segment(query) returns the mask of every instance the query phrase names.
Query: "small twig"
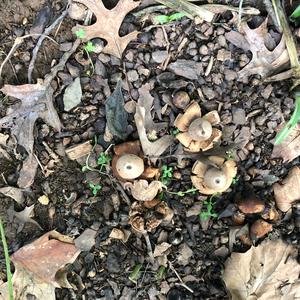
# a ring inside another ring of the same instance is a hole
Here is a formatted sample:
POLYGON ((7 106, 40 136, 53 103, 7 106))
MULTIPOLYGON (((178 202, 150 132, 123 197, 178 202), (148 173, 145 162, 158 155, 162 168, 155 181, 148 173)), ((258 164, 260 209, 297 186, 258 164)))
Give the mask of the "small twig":
POLYGON ((238 18, 238 22, 237 26, 239 29, 241 22, 242 14, 243 0, 240 0, 239 5, 238 18))
POLYGON ((279 29, 280 27, 272 6, 272 4, 270 0, 263 0, 264 5, 266 9, 266 10, 271 18, 276 28, 279 29))
POLYGON ((153 264, 154 264, 154 257, 151 244, 149 236, 147 232, 143 234, 144 237, 146 242, 148 255, 149 255, 150 263, 153 264))
POLYGON ((189 292, 194 293, 194 291, 184 283, 180 276, 176 270, 171 262, 169 260, 169 266, 170 268, 175 274, 179 280, 180 281, 180 285, 188 290, 189 292))
POLYGON ((62 21, 67 14, 68 13, 68 9, 70 2, 71 1, 69 1, 67 6, 63 13, 48 27, 45 30, 43 34, 44 35, 41 35, 34 49, 33 48, 32 56, 28 69, 28 83, 31 83, 32 81, 32 74, 34 66, 37 56, 37 54, 41 45, 45 38, 44 37, 49 35, 52 30, 62 21))

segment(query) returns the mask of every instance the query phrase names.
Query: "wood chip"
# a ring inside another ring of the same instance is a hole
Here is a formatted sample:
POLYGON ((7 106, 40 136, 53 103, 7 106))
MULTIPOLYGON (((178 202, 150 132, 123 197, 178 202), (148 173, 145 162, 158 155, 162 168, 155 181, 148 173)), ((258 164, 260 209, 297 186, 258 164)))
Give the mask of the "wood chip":
POLYGON ((92 145, 89 140, 85 142, 71 147, 70 146, 67 150, 66 148, 66 153, 69 159, 71 160, 75 160, 87 155, 92 151, 92 145))

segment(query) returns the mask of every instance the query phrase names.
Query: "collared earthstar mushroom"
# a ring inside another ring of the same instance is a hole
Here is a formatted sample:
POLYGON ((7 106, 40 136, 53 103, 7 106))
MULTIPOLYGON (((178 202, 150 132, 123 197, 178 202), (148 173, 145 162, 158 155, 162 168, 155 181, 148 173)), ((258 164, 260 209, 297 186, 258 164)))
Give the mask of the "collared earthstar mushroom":
POLYGON ((201 109, 198 103, 192 101, 190 105, 186 108, 184 114, 179 114, 175 120, 174 125, 181 131, 176 136, 180 143, 184 146, 187 151, 194 152, 205 151, 213 147, 213 143, 219 141, 222 135, 222 133, 219 129, 212 127, 220 123, 220 119, 219 115, 217 111, 212 111, 208 113, 202 117, 201 109))
POLYGON ((225 158, 216 156, 209 156, 208 159, 211 163, 204 162, 200 161, 196 161, 192 169, 192 173, 195 174, 191 176, 191 180, 193 184, 202 194, 209 195, 217 193, 221 193, 225 191, 231 186, 232 180, 236 175, 237 171, 236 163, 232 160, 226 160, 225 158))

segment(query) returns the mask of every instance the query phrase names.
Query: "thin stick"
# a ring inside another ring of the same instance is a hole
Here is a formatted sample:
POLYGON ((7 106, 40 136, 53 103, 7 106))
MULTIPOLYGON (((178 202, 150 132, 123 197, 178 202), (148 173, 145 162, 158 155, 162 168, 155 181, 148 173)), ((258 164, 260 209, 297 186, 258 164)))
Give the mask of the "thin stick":
POLYGON ((39 39, 34 49, 33 48, 32 56, 28 69, 28 83, 31 83, 32 81, 32 74, 34 66, 37 56, 37 54, 41 45, 44 40, 44 36, 48 36, 53 29, 62 21, 67 14, 68 13, 68 9, 70 2, 71 1, 69 1, 67 6, 63 13, 48 27, 45 29, 44 33, 39 39))
POLYGON ((151 264, 154 264, 154 257, 151 244, 149 236, 147 232, 143 234, 144 237, 146 242, 147 248, 147 250, 151 264))
POLYGON ((170 261, 169 262, 169 266, 171 270, 175 273, 180 282, 180 285, 188 290, 189 292, 194 293, 194 291, 184 283, 180 276, 170 261))
POLYGON ((13 300, 14 299, 13 292, 12 273, 11 274, 10 260, 7 243, 6 240, 3 224, 1 218, 0 219, 0 234, 2 242, 4 252, 6 268, 7 278, 8 284, 9 300, 13 300))

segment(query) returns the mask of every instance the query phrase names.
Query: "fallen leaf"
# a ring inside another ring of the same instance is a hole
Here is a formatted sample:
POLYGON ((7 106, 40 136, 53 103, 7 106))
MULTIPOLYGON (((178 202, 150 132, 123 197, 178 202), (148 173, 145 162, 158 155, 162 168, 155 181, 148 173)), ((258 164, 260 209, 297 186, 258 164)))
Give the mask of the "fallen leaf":
POLYGON ((199 79, 199 77, 203 75, 203 64, 200 62, 196 62, 192 60, 189 60, 179 59, 174 62, 170 64, 169 63, 168 70, 174 72, 176 75, 184 77, 191 80, 195 80, 199 79))
MULTIPOLYGON (((10 257, 15 266, 15 271, 12 277, 14 294, 14 299, 22 300, 26 300, 30 298, 39 299, 55 300, 55 288, 62 288, 60 287, 72 288, 72 287, 67 280, 65 266, 74 262, 80 252, 70 241, 69 238, 55 231, 50 231, 39 238, 32 243, 22 247, 10 257)), ((7 284, 0 285, 0 294, 3 298, 1 299, 9 299, 7 284)))
POLYGON ((0 188, 0 193, 4 194, 6 196, 11 198, 20 204, 22 204, 24 202, 23 189, 7 186, 9 187, 6 187, 0 188))
POLYGON ((34 220, 31 218, 34 217, 34 204, 28 207, 25 207, 22 211, 18 212, 14 211, 13 207, 10 207, 8 211, 9 216, 12 221, 15 217, 15 221, 19 224, 18 225, 17 233, 21 232, 24 227, 25 224, 27 223, 31 223, 35 225, 41 230, 43 230, 41 226, 34 220))
POLYGON ((123 229, 122 230, 117 228, 113 228, 109 236, 109 238, 117 239, 122 240, 125 244, 130 236, 131 232, 127 230, 123 229))
POLYGON ((75 246, 82 251, 90 251, 91 249, 95 244, 95 238, 97 234, 97 230, 92 230, 94 229, 86 228, 81 235, 74 240, 75 246))
POLYGON ((225 264, 225 270, 223 276, 227 289, 230 291, 233 300, 255 299, 266 300, 276 300, 299 299, 300 295, 300 283, 298 279, 300 271, 300 265, 296 262, 297 250, 291 245, 289 245, 280 240, 274 241, 269 241, 261 243, 258 247, 252 247, 245 253, 234 253, 227 260, 225 264))
POLYGON ((63 96, 64 109, 65 111, 69 111, 73 108, 80 104, 82 95, 82 91, 79 77, 77 77, 66 89, 63 96))
POLYGON ((242 49, 246 51, 251 51, 252 55, 252 59, 242 70, 238 72, 239 78, 247 77, 253 74, 258 74, 264 77, 268 76, 275 72, 278 68, 288 62, 289 62, 289 58, 288 53, 285 47, 285 41, 283 37, 281 38, 280 42, 273 50, 269 50, 270 46, 273 40, 268 31, 267 25, 268 19, 266 18, 264 22, 258 27, 254 29, 249 28, 247 22, 242 22, 240 26, 240 33, 235 31, 231 31, 225 34, 226 39, 237 47, 242 49))
POLYGON ((139 201, 150 201, 154 199, 160 191, 162 191, 163 184, 159 181, 155 180, 153 181, 149 184, 147 180, 139 179, 141 180, 135 180, 133 183, 129 182, 125 183, 124 186, 126 189, 130 190, 131 193, 133 197, 134 198, 139 201))
POLYGON ((123 52, 127 46, 129 42, 137 37, 138 32, 136 31, 130 33, 124 36, 120 37, 119 32, 123 20, 128 13, 139 5, 140 2, 131 0, 120 0, 114 8, 110 10, 105 8, 102 0, 76 0, 76 2, 81 3, 88 7, 92 11, 96 18, 96 23, 89 26, 76 25, 72 30, 74 34, 80 30, 84 31, 84 35, 82 38, 82 42, 87 42, 92 39, 97 38, 105 39, 107 41, 107 45, 103 48, 102 52, 110 54, 115 56, 121 58, 123 52))
MULTIPOLYGON (((287 137, 279 144, 275 144, 273 148, 272 154, 271 158, 282 158, 284 163, 285 162, 289 162, 293 160, 299 156, 300 154, 300 124, 297 124, 291 131, 287 137)), ((284 126, 281 126, 277 129, 281 128, 284 126)))
POLYGON ((286 212, 291 208, 293 203, 296 201, 300 200, 300 169, 296 166, 289 171, 289 172, 287 177, 280 183, 275 183, 273 186, 274 193, 276 205, 281 211, 286 212))
POLYGON ((48 205, 49 203, 49 199, 47 195, 43 195, 39 197, 38 200, 42 205, 48 205))
POLYGON ((28 84, 15 86, 13 85, 6 85, 0 90, 6 95, 11 96, 21 100, 21 101, 10 107, 6 116, 0 119, 0 127, 11 129, 11 133, 17 138, 18 144, 24 147, 28 154, 20 171, 18 182, 18 186, 22 188, 27 188, 33 183, 38 164, 33 154, 34 137, 33 134, 34 126, 37 119, 41 119, 58 131, 61 131, 61 124, 57 113, 53 105, 53 100, 52 100, 54 89, 48 84, 46 85, 42 80, 38 80, 37 84, 28 84))
MULTIPOLYGON (((145 125, 145 108, 141 107, 142 106, 137 105, 136 110, 134 117, 139 137, 143 151, 144 155, 149 156, 159 157, 172 143, 174 139, 171 135, 165 135, 154 142, 150 142, 148 139, 146 132, 145 125)), ((155 158, 151 160, 155 161, 157 159, 155 158)))
POLYGON ((191 249, 188 245, 184 243, 179 246, 177 259, 177 263, 184 266, 188 264, 190 260, 190 259, 193 255, 193 251, 191 249))
POLYGON ((168 243, 164 242, 163 243, 156 245, 154 251, 153 255, 154 257, 158 257, 164 255, 165 253, 172 245, 168 243))
POLYGON ((139 98, 137 103, 142 107, 145 109, 145 128, 147 132, 151 132, 154 131, 156 132, 162 129, 167 127, 168 124, 166 122, 160 123, 154 123, 151 113, 153 106, 154 99, 150 93, 151 88, 152 90, 152 85, 149 83, 144 84, 140 89, 139 87, 139 98))
POLYGON ((114 91, 111 95, 107 100, 105 104, 106 117, 107 121, 107 126, 112 135, 116 136, 122 140, 125 140, 128 134, 128 115, 124 108, 125 103, 124 102, 124 98, 121 87, 123 82, 118 81, 117 85, 114 91))

